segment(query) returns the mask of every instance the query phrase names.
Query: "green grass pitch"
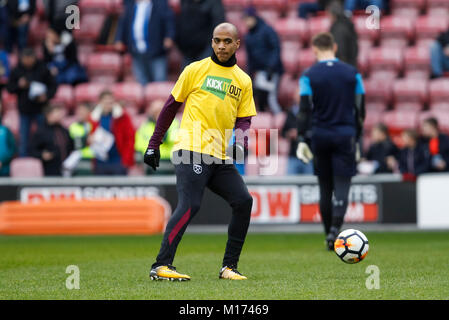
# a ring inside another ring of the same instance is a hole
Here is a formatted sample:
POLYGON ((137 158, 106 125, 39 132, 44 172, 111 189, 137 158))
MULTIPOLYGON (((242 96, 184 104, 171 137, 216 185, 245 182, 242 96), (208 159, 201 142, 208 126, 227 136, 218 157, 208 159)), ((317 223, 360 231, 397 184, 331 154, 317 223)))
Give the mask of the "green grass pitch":
POLYGON ((323 234, 249 234, 238 269, 250 278, 245 282, 218 280, 218 273, 226 241, 226 234, 186 234, 179 247, 175 263, 179 271, 189 274, 193 279, 189 282, 151 282, 148 276, 150 266, 159 248, 161 236, 83 237, 0 237, 0 299, 449 299, 449 232, 418 232, 376 233, 366 233, 370 242, 370 252, 365 260, 355 265, 346 265, 335 254, 324 250, 323 234), (80 290, 67 290, 65 283, 69 275, 65 273, 67 265, 78 265, 80 272, 80 290), (367 290, 365 283, 369 274, 364 272, 369 265, 377 265, 380 271, 380 289, 367 290))

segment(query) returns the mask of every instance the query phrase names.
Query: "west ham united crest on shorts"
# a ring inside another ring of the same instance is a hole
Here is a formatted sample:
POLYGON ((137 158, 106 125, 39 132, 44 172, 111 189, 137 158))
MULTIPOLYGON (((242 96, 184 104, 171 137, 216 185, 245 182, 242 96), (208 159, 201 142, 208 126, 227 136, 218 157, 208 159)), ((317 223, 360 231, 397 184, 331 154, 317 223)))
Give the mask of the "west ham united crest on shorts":
POLYGON ((202 166, 200 165, 194 164, 193 166, 193 170, 197 175, 198 173, 198 175, 202 173, 202 166))

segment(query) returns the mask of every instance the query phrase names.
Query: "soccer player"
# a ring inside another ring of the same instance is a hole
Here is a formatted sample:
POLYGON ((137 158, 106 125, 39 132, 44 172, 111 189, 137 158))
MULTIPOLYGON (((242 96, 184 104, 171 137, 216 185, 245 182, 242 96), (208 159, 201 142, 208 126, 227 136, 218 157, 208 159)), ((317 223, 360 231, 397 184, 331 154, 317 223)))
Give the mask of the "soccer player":
POLYGON ((365 115, 364 98, 365 93, 362 78, 355 67, 337 60, 335 56, 337 49, 333 36, 329 33, 319 33, 312 40, 312 48, 317 58, 317 63, 304 72, 300 80, 300 110, 298 114, 298 128, 299 142, 297 150, 297 157, 307 163, 314 159, 314 171, 318 178, 320 193, 320 211, 325 231, 328 250, 333 250, 334 242, 342 226, 347 208, 349 191, 352 177, 356 172, 356 155, 358 148, 357 142, 361 133, 365 115), (307 138, 306 134, 311 125, 311 136, 307 138))
POLYGON ((212 56, 188 65, 180 76, 157 120, 156 127, 143 160, 155 170, 159 164, 160 154, 159 147, 164 136, 181 105, 186 103, 177 139, 173 148, 173 159, 177 181, 178 204, 166 227, 159 254, 150 272, 151 279, 190 280, 189 276, 178 272, 172 265, 178 245, 188 225, 199 209, 203 193, 206 187, 225 199, 232 208, 232 216, 228 231, 228 237, 222 267, 219 273, 220 278, 236 280, 247 279, 236 270, 249 225, 252 206, 252 199, 242 178, 227 154, 231 153, 233 158, 242 160, 247 151, 247 138, 252 116, 256 115, 251 78, 237 66, 235 54, 240 45, 237 29, 233 24, 221 23, 214 29, 212 41, 212 56), (234 126, 236 130, 236 142, 229 148, 227 142, 231 136, 234 126))

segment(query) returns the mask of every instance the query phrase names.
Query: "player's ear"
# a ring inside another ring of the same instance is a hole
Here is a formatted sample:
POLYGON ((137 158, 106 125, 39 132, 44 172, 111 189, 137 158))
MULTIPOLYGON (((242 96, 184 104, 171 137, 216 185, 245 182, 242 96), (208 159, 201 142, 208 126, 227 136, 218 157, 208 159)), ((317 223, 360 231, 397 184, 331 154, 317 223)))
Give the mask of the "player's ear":
POLYGON ((333 50, 335 54, 336 54, 338 50, 338 46, 337 43, 334 43, 334 47, 333 50))
POLYGON ((241 48, 240 47, 241 42, 240 39, 237 39, 236 41, 237 49, 241 48))

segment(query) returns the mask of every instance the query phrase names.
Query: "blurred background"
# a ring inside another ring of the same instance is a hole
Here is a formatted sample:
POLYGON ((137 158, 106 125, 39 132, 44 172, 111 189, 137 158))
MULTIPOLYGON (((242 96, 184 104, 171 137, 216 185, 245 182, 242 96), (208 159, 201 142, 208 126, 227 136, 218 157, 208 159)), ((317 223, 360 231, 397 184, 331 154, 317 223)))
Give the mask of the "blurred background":
MULTIPOLYGON (((358 67, 364 79, 367 112, 362 142, 363 150, 358 168, 360 175, 355 178, 347 220, 356 223, 403 223, 434 227, 449 226, 449 221, 439 213, 444 209, 437 185, 447 186, 449 165, 449 4, 447 0, 183 0, 57 0, 2 0, 0 4, 0 92, 1 96, 0 155, 0 200, 25 203, 61 199, 75 200, 157 198, 165 216, 177 203, 170 153, 181 117, 180 113, 166 136, 161 150, 162 158, 161 170, 156 175, 143 165, 142 157, 155 126, 155 121, 180 73, 187 64, 209 56, 212 30, 219 22, 228 21, 238 26, 242 43, 237 55, 238 65, 255 79, 260 74, 275 85, 269 90, 253 82, 258 115, 253 119, 248 163, 238 168, 248 183, 255 201, 253 223, 318 223, 318 191, 311 165, 305 165, 295 157, 297 135, 295 117, 299 110, 298 81, 301 73, 316 61, 309 44, 314 34, 329 30, 337 40, 339 59, 358 67), (270 175, 263 175, 271 165, 270 175)), ((218 197, 208 192, 205 196, 203 208, 218 208, 211 214, 200 214, 194 224, 223 224, 227 222, 226 207, 218 197)))

